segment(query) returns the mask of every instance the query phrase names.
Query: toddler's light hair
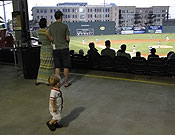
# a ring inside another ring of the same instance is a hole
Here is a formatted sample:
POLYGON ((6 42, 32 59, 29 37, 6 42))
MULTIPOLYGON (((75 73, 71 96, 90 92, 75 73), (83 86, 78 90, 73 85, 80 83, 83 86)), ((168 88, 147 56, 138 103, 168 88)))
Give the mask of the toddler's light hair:
POLYGON ((60 77, 56 76, 50 76, 48 79, 49 85, 54 86, 59 83, 60 83, 60 77))

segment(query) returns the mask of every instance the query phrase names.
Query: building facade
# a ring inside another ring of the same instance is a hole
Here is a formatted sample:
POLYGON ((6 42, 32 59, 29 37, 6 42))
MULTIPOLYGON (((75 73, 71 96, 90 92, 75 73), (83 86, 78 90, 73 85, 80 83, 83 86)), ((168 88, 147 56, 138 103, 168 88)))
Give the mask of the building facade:
POLYGON ((166 18, 168 18, 169 10, 169 6, 156 6, 145 8, 138 8, 135 6, 118 6, 113 3, 109 4, 101 5, 89 5, 86 3, 59 3, 55 6, 50 7, 48 6, 36 6, 32 8, 33 22, 33 26, 34 26, 38 27, 38 23, 41 18, 43 18, 43 17, 47 19, 48 25, 55 21, 54 14, 57 10, 59 10, 63 12, 64 16, 63 21, 67 23, 74 22, 90 22, 109 21, 113 21, 115 22, 115 26, 116 28, 121 27, 129 27, 138 26, 136 27, 142 26, 140 27, 151 25, 162 25, 162 20, 166 18))
POLYGON ((154 26, 158 26, 163 24, 163 20, 166 19, 170 18, 169 17, 168 14, 169 16, 169 6, 152 6, 154 7, 144 8, 136 8, 135 19, 134 25, 137 26, 149 26, 153 25, 154 26))

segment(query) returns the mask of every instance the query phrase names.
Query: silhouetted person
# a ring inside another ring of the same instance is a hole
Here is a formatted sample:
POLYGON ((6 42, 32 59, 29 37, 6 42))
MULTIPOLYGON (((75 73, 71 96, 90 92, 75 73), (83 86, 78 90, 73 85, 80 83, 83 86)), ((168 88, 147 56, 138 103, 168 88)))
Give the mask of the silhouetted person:
POLYGON ((82 49, 80 49, 79 52, 80 55, 84 56, 84 50, 82 49))
POLYGON ((138 51, 137 50, 136 55, 137 56, 133 57, 132 58, 133 61, 137 61, 140 60, 138 61, 143 60, 147 60, 143 57, 141 57, 141 53, 142 52, 138 51))
POLYGON ((124 56, 130 59, 131 59, 131 55, 130 54, 125 52, 126 50, 126 45, 124 44, 122 44, 120 48, 121 48, 121 52, 118 53, 117 56, 124 56))
POLYGON ((173 52, 168 56, 168 60, 173 59, 175 59, 175 53, 173 52))
POLYGON ((168 52, 166 57, 164 57, 165 62, 167 59, 168 61, 169 56, 175 52, 171 51, 169 52, 168 52))
POLYGON ((121 54, 121 49, 120 48, 117 52, 117 57, 120 52, 121 54))
POLYGON ((100 53, 99 55, 97 48, 96 50, 95 45, 92 41, 90 44, 89 42, 89 48, 91 48, 87 51, 89 63, 92 65, 97 65, 99 61, 100 57, 100 53))
POLYGON ((111 49, 110 48, 111 44, 110 40, 106 40, 105 43, 106 48, 101 51, 101 55, 103 56, 106 55, 111 57, 112 58, 116 57, 115 56, 115 50, 111 49))
POLYGON ((136 57, 141 57, 141 52, 137 51, 136 53, 136 57))
POLYGON ((154 48, 151 49, 151 53, 152 54, 148 55, 148 60, 151 58, 159 58, 159 55, 154 54, 156 53, 156 49, 154 48))
POLYGON ((74 50, 71 50, 69 51, 70 55, 71 56, 76 53, 75 52, 74 50))

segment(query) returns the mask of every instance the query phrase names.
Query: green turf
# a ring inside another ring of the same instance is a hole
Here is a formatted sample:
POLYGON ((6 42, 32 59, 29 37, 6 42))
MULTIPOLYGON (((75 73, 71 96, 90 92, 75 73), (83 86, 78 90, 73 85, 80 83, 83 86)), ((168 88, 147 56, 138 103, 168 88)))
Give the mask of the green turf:
MULTIPOLYGON (((98 41, 113 40, 120 40, 137 39, 150 39, 150 36, 152 36, 152 39, 166 39, 167 35, 169 38, 170 39, 175 39, 175 33, 168 33, 164 34, 140 34, 122 35, 110 35, 92 36, 75 36, 71 37, 70 48, 71 49, 75 50, 75 52, 78 52, 79 49, 83 49, 86 54, 88 49, 89 49, 87 44, 83 45, 83 39, 86 43, 89 42, 94 42, 96 45, 96 39, 100 40, 98 41)), ((145 54, 148 54, 149 52, 149 46, 158 45, 158 42, 142 42, 140 43, 127 43, 127 51, 132 52, 133 45, 137 46, 136 47, 136 51, 140 51, 145 54)), ((175 42, 168 41, 163 41, 162 40, 161 45, 164 45, 173 46, 173 48, 156 48, 157 52, 157 54, 166 54, 170 51, 175 51, 175 42)), ((112 44, 111 47, 116 49, 120 49, 120 45, 122 44, 112 44)), ((102 49, 102 48, 96 47, 99 51, 100 54, 102 49)))

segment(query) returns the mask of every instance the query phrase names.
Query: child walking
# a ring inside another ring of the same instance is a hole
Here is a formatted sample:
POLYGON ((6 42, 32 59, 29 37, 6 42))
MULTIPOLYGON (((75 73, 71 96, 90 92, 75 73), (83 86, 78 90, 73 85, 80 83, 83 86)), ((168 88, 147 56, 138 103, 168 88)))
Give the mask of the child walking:
POLYGON ((60 78, 56 76, 53 76, 49 77, 48 81, 51 86, 54 86, 51 89, 50 94, 49 105, 49 109, 51 116, 52 114, 52 119, 46 123, 48 127, 51 131, 55 131, 57 129, 55 128, 60 128, 62 127, 61 123, 59 123, 61 119, 61 114, 63 106, 63 98, 62 93, 60 89, 61 85, 60 80, 60 78))

